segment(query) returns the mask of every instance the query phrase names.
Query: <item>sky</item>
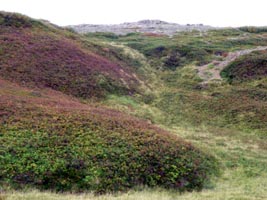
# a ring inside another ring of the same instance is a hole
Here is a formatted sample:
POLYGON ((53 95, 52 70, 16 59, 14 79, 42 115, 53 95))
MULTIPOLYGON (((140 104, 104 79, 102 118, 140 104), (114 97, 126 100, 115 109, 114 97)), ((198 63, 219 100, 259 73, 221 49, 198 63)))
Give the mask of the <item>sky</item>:
POLYGON ((127 0, 43 0, 0 0, 0 11, 18 12, 37 19, 45 19, 55 24, 63 26, 67 25, 84 24, 114 24, 126 22, 132 22, 147 19, 157 19, 169 22, 173 22, 181 24, 202 24, 222 27, 229 26, 233 27, 250 25, 257 26, 267 26, 267 1, 265 0, 206 0, 127 0))

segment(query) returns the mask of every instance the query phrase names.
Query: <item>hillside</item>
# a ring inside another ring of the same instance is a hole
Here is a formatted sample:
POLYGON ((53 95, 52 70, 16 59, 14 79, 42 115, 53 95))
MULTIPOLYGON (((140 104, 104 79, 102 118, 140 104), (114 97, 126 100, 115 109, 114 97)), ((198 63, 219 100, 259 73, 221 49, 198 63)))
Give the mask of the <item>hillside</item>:
POLYGON ((205 171, 207 166, 210 170, 215 167, 210 161, 214 159, 206 155, 196 148, 173 135, 144 121, 129 116, 117 111, 95 105, 82 104, 78 100, 52 90, 32 90, 0 80, 0 91, 1 97, 0 101, 1 127, 1 157, 0 174, 2 187, 8 183, 15 188, 23 188, 28 185, 35 188, 62 191, 72 190, 77 191, 86 191, 91 190, 100 193, 110 191, 126 190, 139 185, 171 187, 181 190, 189 190, 203 187, 203 181, 210 172, 205 171))
POLYGON ((202 189, 211 176, 218 171, 216 159, 211 155, 195 147, 191 144, 163 129, 151 124, 146 120, 137 118, 103 105, 100 100, 109 95, 142 95, 137 93, 140 80, 137 76, 138 71, 130 66, 124 66, 131 60, 114 62, 119 58, 113 55, 102 55, 95 53, 100 51, 102 45, 94 45, 95 40, 89 43, 87 39, 63 29, 37 21, 18 14, 1 13, 1 29, 0 101, 0 187, 1 191, 9 188, 15 189, 36 188, 44 190, 81 192, 90 191, 97 193, 124 191, 141 186, 171 188, 180 191, 202 189))
POLYGON ((259 51, 257 52, 253 52, 247 55, 242 57, 229 65, 229 66, 222 71, 222 76, 226 77, 230 82, 243 81, 249 81, 255 79, 261 79, 267 76, 267 52, 265 51, 259 51))
MULTIPOLYGON (((261 28, 244 28, 213 30, 208 31, 204 34, 200 32, 182 32, 175 35, 171 38, 157 34, 134 34, 112 38, 110 33, 103 33, 87 34, 87 38, 95 38, 104 40, 108 43, 117 43, 125 45, 144 55, 151 68, 155 70, 158 81, 162 81, 162 85, 154 87, 155 94, 146 100, 147 104, 143 105, 139 98, 110 96, 106 101, 106 105, 132 114, 142 118, 149 119, 152 123, 159 124, 190 141, 201 148, 214 153, 220 162, 220 166, 223 171, 222 178, 218 178, 215 184, 200 192, 180 194, 159 190, 151 190, 139 191, 120 196, 121 199, 175 199, 197 200, 202 199, 260 199, 264 200, 267 194, 265 189, 267 172, 266 135, 267 128, 266 79, 264 75, 264 59, 267 42, 266 32, 261 28), (243 71, 250 72, 256 76, 242 76, 242 80, 236 78, 231 81, 225 76, 221 77, 221 71, 227 70, 233 65, 236 74, 243 71), (204 65, 205 67, 205 77, 200 76, 204 65), (210 79, 210 77, 219 77, 219 79, 210 79)), ((89 195, 87 199, 96 199, 89 195)), ((114 197, 105 196, 106 200, 114 197)))
POLYGON ((173 35, 178 32, 187 31, 191 31, 195 30, 202 31, 206 31, 212 29, 216 29, 216 28, 209 26, 201 24, 192 24, 182 25, 175 23, 169 23, 164 21, 158 20, 140 20, 142 21, 134 22, 129 22, 120 24, 106 25, 102 25, 86 24, 67 26, 71 28, 72 28, 79 33, 83 33, 84 34, 88 33, 103 32, 108 32, 113 33, 117 35, 125 35, 131 33, 152 33, 156 34, 173 35))
MULTIPOLYGON (((170 38, 160 35, 135 34, 127 36, 121 36, 114 40, 135 49, 145 55, 151 67, 156 69, 158 79, 163 81, 164 86, 157 89, 158 94, 158 98, 153 100, 151 104, 165 114, 165 118, 157 122, 167 124, 168 126, 180 124, 188 124, 196 126, 203 124, 220 127, 230 127, 241 130, 258 131, 265 134, 267 121, 266 110, 266 101, 260 97, 265 93, 266 79, 264 67, 264 61, 265 51, 267 44, 266 32, 254 33, 248 33, 241 28, 237 29, 211 30, 205 33, 204 35, 200 32, 187 33, 187 32, 180 33, 170 38), (225 82, 220 76, 220 71, 225 70, 232 69, 232 65, 240 68, 234 68, 237 72, 237 69, 254 74, 254 79, 248 76, 244 77, 247 81, 232 85, 225 82), (218 80, 208 81, 209 77, 218 76, 218 80), (207 66, 204 72, 203 71, 203 66, 207 66), (201 76, 203 72, 206 76, 201 76)), ((101 38, 111 41, 109 37, 104 38, 102 34, 101 38)), ((100 37, 98 33, 94 37, 100 37)))
POLYGON ((104 57, 93 52, 90 48, 86 48, 79 37, 66 30, 44 25, 40 22, 29 19, 23 16, 18 16, 1 12, 1 34, 0 43, 1 47, 0 51, 1 61, 0 76, 4 77, 10 81, 19 83, 27 86, 42 87, 48 87, 78 97, 102 97, 107 93, 129 94, 137 92, 140 81, 134 72, 129 66, 124 67, 116 60, 112 61, 104 57))
MULTIPOLYGON (((265 200, 267 180, 267 101, 266 54, 267 42, 266 27, 247 27, 200 31, 179 32, 171 36, 153 32, 118 35, 109 32, 78 34, 69 29, 61 28, 16 14, 2 13, 0 36, 1 40, 0 65, 0 141, 2 145, 0 151, 0 189, 4 191, 3 198, 12 199, 22 198, 67 199, 145 199, 221 200, 228 199, 250 199, 265 200), (122 191, 125 193, 105 194, 104 193, 122 191), (68 193, 54 193, 61 190, 68 193), (97 197, 94 193, 104 194, 97 197)), ((155 23, 166 24, 161 21, 146 21, 141 23, 155 23)))

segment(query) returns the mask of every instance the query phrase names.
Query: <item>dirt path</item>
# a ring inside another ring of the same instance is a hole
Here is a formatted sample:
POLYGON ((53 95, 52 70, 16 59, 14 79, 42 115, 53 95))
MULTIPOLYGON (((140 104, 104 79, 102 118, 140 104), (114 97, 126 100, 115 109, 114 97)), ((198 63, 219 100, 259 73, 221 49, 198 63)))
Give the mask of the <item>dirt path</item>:
POLYGON ((220 77, 220 72, 228 65, 239 57, 250 53, 254 51, 257 51, 266 50, 267 48, 266 46, 259 46, 259 47, 252 49, 241 50, 239 51, 227 53, 229 54, 225 57, 224 57, 222 61, 213 61, 210 63, 202 66, 196 67, 198 71, 198 74, 201 79, 203 79, 203 83, 208 83, 212 81, 218 81, 222 80, 221 75, 220 77))

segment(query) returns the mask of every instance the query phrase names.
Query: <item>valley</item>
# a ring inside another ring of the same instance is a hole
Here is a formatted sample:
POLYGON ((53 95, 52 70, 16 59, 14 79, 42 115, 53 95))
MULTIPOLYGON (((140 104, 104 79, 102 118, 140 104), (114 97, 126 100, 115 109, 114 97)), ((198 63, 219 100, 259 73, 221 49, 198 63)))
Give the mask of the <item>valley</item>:
POLYGON ((1 13, 0 18, 0 156, 0 199, 6 200, 27 199, 81 199, 104 200, 119 199, 123 200, 142 199, 226 200, 265 200, 267 196, 267 49, 267 30, 259 27, 251 27, 181 31, 171 36, 160 33, 128 33, 120 35, 105 32, 78 34, 72 29, 58 27, 17 14, 1 13))

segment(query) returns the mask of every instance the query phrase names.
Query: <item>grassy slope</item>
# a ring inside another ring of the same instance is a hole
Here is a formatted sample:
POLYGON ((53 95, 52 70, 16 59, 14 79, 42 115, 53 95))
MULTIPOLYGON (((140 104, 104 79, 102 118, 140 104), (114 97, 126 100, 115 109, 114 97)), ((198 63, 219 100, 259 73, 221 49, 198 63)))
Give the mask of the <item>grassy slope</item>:
POLYGON ((101 55, 95 53, 90 49, 94 49, 87 42, 82 42, 82 38, 66 30, 53 27, 46 26, 39 22, 35 21, 23 16, 0 13, 0 20, 1 32, 0 43, 1 47, 0 50, 1 62, 0 75, 13 82, 18 82, 27 86, 48 87, 78 97, 104 97, 106 93, 129 94, 138 91, 141 81, 130 67, 121 65, 118 59, 110 60, 101 55))
POLYGON ((265 33, 244 32, 239 30, 210 31, 204 36, 197 32, 180 34, 171 39, 163 36, 146 36, 132 34, 124 37, 99 36, 90 35, 90 40, 110 42, 122 45, 128 45, 145 54, 149 64, 158 69, 168 68, 166 61, 174 52, 177 57, 173 60, 183 61, 170 67, 173 71, 157 71, 157 78, 161 83, 154 88, 154 93, 147 96, 144 104, 144 96, 130 97, 110 95, 104 103, 112 107, 123 111, 152 121, 188 140, 205 151, 213 152, 219 160, 224 171, 223 175, 215 181, 214 185, 205 185, 206 189, 202 192, 180 193, 154 189, 152 190, 131 191, 125 194, 111 195, 96 197, 90 194, 84 196, 70 195, 58 195, 51 193, 41 193, 37 191, 22 193, 7 194, 8 199, 16 199, 23 198, 34 199, 39 196, 49 199, 53 198, 58 199, 127 199, 234 199, 238 200, 257 199, 266 199, 267 174, 266 114, 266 101, 262 96, 266 91, 266 78, 230 85, 224 82, 210 85, 201 85, 201 81, 197 76, 194 65, 202 61, 206 62, 212 59, 220 59, 220 55, 236 49, 252 48, 259 45, 266 45, 266 37, 265 33), (206 56, 198 57, 198 52, 203 52, 203 48, 206 56), (181 55, 184 51, 188 53, 181 55))
POLYGON ((88 189, 99 192, 124 190, 141 185, 169 187, 175 188, 180 190, 198 188, 202 188, 205 180, 210 173, 207 169, 212 170, 215 164, 213 158, 206 155, 189 144, 161 129, 147 123, 114 110, 92 104, 82 104, 77 100, 52 90, 31 90, 0 80, 0 86, 1 102, 0 106, 1 120, 1 135, 0 140, 2 145, 0 153, 1 159, 0 172, 1 182, 3 186, 7 185, 16 188, 23 188, 27 185, 43 189, 84 191, 88 189))
POLYGON ((173 69, 192 63, 199 65, 207 63, 213 60, 219 59, 227 52, 236 50, 247 49, 257 46, 267 46, 267 39, 265 33, 250 33, 242 31, 238 29, 227 29, 225 30, 212 30, 204 33, 200 32, 186 32, 177 34, 170 38, 170 37, 162 35, 136 34, 129 34, 125 36, 117 37, 112 37, 108 34, 98 33, 100 34, 86 34, 90 38, 99 38, 103 40, 122 43, 143 53, 146 57, 150 59, 150 65, 158 69, 173 69))
MULTIPOLYGON (((265 188, 267 183, 266 180, 267 171, 266 144, 267 105, 265 96, 266 92, 266 78, 261 76, 254 80, 250 80, 236 83, 231 85, 224 81, 217 83, 206 85, 201 85, 201 79, 198 78, 193 62, 183 67, 179 67, 173 71, 167 70, 157 71, 158 78, 165 83, 156 89, 157 93, 149 104, 144 104, 137 98, 112 97, 106 102, 114 107, 125 110, 130 113, 150 120, 155 123, 162 124, 163 127, 168 127, 172 132, 176 131, 178 135, 183 137, 199 146, 215 153, 224 167, 224 173, 222 178, 218 179, 214 188, 199 193, 177 194, 149 190, 145 192, 135 192, 119 196, 122 199, 132 199, 136 198, 153 199, 175 199, 174 195, 178 199, 265 199, 267 195, 265 188)), ((238 30, 221 30, 208 32, 206 36, 199 36, 196 40, 197 33, 185 33, 174 37, 172 41, 178 38, 177 45, 190 43, 191 46, 198 45, 200 40, 207 42, 209 39, 208 48, 219 48, 215 51, 210 51, 210 58, 215 59, 220 59, 220 56, 216 55, 220 49, 225 53, 239 49, 254 48, 260 45, 266 45, 266 33, 249 33, 238 30), (213 37, 205 37, 208 35, 213 37)), ((152 37, 137 35, 129 35, 130 41, 124 37, 117 39, 117 42, 122 42, 126 45, 132 46, 132 43, 136 43, 136 48, 145 53, 144 47, 147 43, 148 48, 154 49, 159 45, 169 47, 170 45, 165 37, 152 37)), ((265 54, 259 54, 255 52, 245 58, 249 60, 254 59, 254 64, 264 58, 265 54)), ((152 66, 156 63, 163 66, 162 60, 147 54, 148 61, 152 66)), ((104 197, 108 200, 116 197, 104 197)), ((251 68, 253 65, 246 65, 251 68)))
MULTIPOLYGON (((156 71, 157 79, 160 84, 154 87, 154 97, 152 94, 150 100, 144 105, 144 99, 140 98, 110 97, 107 102, 112 104, 116 107, 121 104, 121 109, 127 109, 127 105, 136 114, 145 118, 151 118, 152 122, 163 124, 170 126, 175 125, 182 125, 197 126, 202 124, 212 127, 226 127, 246 131, 256 131, 261 135, 266 132, 266 100, 265 95, 266 91, 265 65, 259 69, 262 74, 260 79, 243 82, 231 85, 223 81, 207 85, 202 85, 202 80, 198 77, 195 65, 198 57, 192 57, 194 61, 190 62, 190 55, 194 55, 196 47, 207 52, 208 57, 202 57, 202 61, 207 61, 206 58, 211 58, 215 60, 219 60, 229 52, 239 49, 255 48, 259 45, 266 45, 267 37, 265 33, 249 33, 238 30, 222 30, 218 31, 210 31, 206 33, 193 32, 191 33, 181 33, 171 38, 163 36, 132 34, 111 39, 122 44, 132 46, 133 42, 140 52, 145 53, 148 63, 152 66, 156 63, 157 66, 164 66, 166 57, 169 57, 168 53, 177 48, 180 52, 184 49, 180 46, 185 46, 189 53, 183 56, 187 64, 178 65, 170 70, 163 68, 156 71), (156 50, 163 49, 161 53, 156 51, 156 50), (147 108, 146 114, 143 108, 147 108)), ((264 62, 265 56, 263 52, 259 55, 255 52, 247 56, 251 63, 264 62)), ((110 37, 104 38, 104 34, 94 36, 110 42, 110 37)), ((245 60, 249 67, 247 71, 254 66, 245 60)))
POLYGON ((85 199, 96 200, 100 199, 111 200, 115 199, 128 200, 140 199, 149 200, 155 199, 158 200, 171 200, 175 199, 190 200, 248 200, 266 200, 267 173, 266 169, 267 165, 266 149, 262 149, 259 145, 250 138, 245 140, 240 137, 241 134, 237 132, 224 132, 220 135, 216 132, 211 132, 204 128, 194 129, 187 129, 178 127, 177 130, 177 134, 197 144, 201 147, 214 152, 220 159, 224 171, 222 177, 216 179, 215 184, 208 187, 200 192, 180 193, 173 191, 168 191, 160 189, 143 189, 135 191, 130 191, 126 193, 114 195, 114 194, 105 195, 97 197, 92 194, 83 194, 79 195, 69 194, 58 194, 47 192, 46 193, 37 191, 16 192, 7 194, 8 199, 36 199, 41 197, 44 199, 85 199), (232 137, 232 133, 239 136, 236 138, 232 137))
POLYGON ((260 79, 266 77, 267 73, 267 52, 265 51, 261 51, 259 52, 255 52, 248 55, 242 57, 234 62, 226 68, 221 72, 223 77, 225 77, 230 82, 245 81, 249 81, 255 79, 260 79))
POLYGON ((101 92, 116 94, 133 94, 140 84, 143 90, 146 86, 137 75, 139 71, 128 64, 135 60, 130 57, 124 61, 119 61, 120 56, 127 57, 127 52, 120 53, 110 48, 115 46, 96 45, 73 33, 50 26, 46 26, 39 22, 20 15, 14 15, 7 13, 1 13, 1 41, 0 96, 0 144, 0 182, 2 188, 23 188, 32 186, 41 189, 50 189, 60 191, 86 191, 90 190, 99 192, 127 190, 140 185, 146 185, 150 187, 157 187, 173 188, 180 191, 198 189, 203 188, 212 173, 216 171, 217 163, 213 157, 164 130, 149 123, 113 109, 109 109, 99 103, 90 103, 92 97, 101 97, 101 92), (106 52, 115 52, 111 55, 103 53, 102 47, 106 47, 106 52), (121 89, 127 93, 116 92, 121 89), (96 54, 102 50, 103 55, 96 54), (101 81, 97 80, 101 74, 101 81), (74 97, 83 97, 79 99, 74 97))

